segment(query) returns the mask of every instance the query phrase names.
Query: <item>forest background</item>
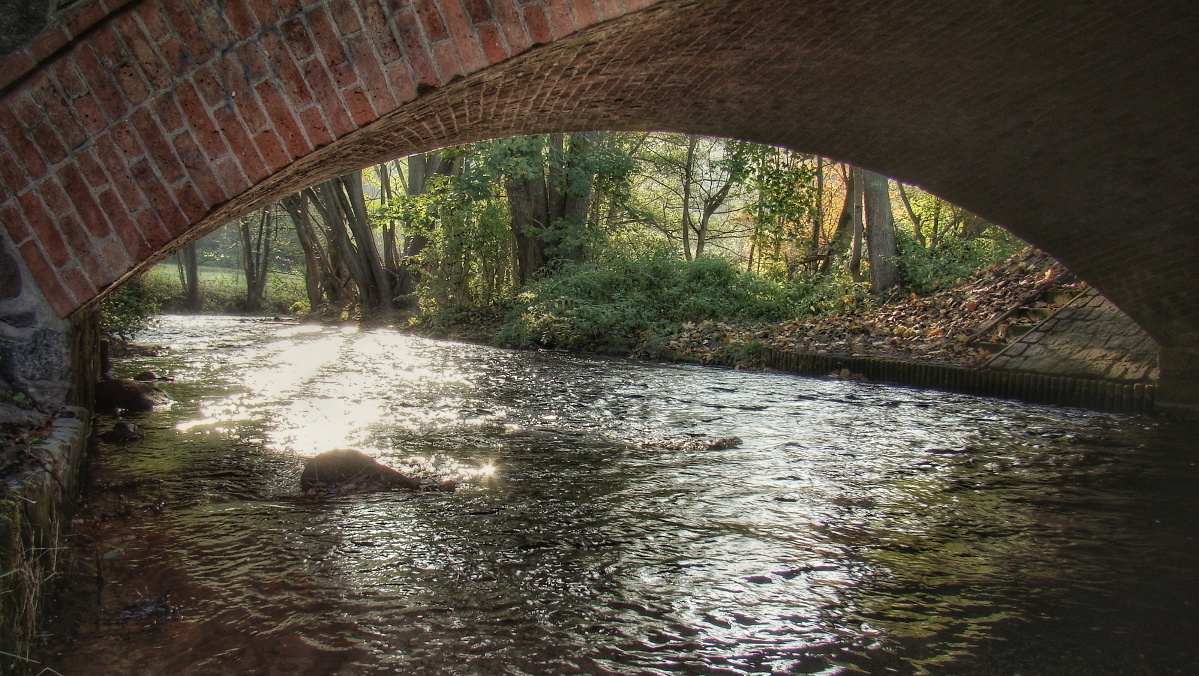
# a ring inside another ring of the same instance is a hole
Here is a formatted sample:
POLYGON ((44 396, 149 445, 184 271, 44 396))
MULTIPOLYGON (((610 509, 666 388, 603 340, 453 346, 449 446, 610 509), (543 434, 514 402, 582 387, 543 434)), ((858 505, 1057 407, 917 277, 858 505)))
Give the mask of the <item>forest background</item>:
POLYGON ((247 215, 192 244, 113 295, 104 305, 104 323, 112 334, 129 340, 159 311, 291 315, 322 320, 386 323, 438 336, 462 336, 515 346, 538 346, 607 351, 696 322, 771 323, 802 317, 853 314, 902 297, 932 294, 1012 255, 1025 245, 993 223, 919 189, 828 159, 740 141, 684 134, 593 132, 522 137, 464 145, 397 159, 312 186, 247 215))

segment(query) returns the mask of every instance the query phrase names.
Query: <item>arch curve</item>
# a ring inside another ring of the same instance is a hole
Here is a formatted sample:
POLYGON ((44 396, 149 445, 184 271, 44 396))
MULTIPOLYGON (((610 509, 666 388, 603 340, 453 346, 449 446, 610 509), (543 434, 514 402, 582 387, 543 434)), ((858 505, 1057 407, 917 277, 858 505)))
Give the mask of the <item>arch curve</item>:
POLYGON ((45 296, 62 317, 90 304, 116 283, 218 225, 296 188, 389 157, 462 142, 520 134, 598 129, 686 131, 741 138, 847 160, 925 188, 987 217, 1059 258, 1133 317, 1164 347, 1199 372, 1199 211, 1198 54, 1199 18, 1182 2, 1031 6, 939 0, 908 3, 830 0, 146 0, 94 0, 0 64, 5 82, 0 109, 0 218, 45 296))

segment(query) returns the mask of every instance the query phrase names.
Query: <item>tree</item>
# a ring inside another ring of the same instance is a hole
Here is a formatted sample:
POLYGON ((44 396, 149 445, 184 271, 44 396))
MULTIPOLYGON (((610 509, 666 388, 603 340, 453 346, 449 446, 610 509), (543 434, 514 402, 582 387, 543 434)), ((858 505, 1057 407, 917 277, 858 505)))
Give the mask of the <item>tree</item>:
POLYGON ((184 297, 184 309, 189 312, 198 312, 201 308, 201 299, 198 275, 198 262, 196 242, 191 242, 182 248, 178 253, 179 276, 184 297))
POLYGON ((272 217, 272 205, 268 205, 259 212, 257 228, 255 228, 253 215, 238 220, 247 290, 245 312, 253 314, 261 311, 270 261, 271 249, 277 227, 276 219, 272 217))
POLYGON ((870 267, 871 291, 877 295, 899 285, 900 281, 898 268, 895 263, 898 258, 898 254, 889 189, 889 182, 887 178, 874 172, 862 170, 864 181, 864 192, 867 241, 870 267))

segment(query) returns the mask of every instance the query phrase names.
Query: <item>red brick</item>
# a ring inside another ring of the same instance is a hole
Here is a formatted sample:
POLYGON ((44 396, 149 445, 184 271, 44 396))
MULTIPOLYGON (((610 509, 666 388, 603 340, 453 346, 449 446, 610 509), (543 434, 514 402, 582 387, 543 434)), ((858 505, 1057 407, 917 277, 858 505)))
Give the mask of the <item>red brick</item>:
POLYGON ((225 103, 225 91, 212 67, 208 66, 195 72, 191 78, 194 85, 207 105, 213 107, 225 103))
POLYGON ((79 118, 86 132, 90 135, 94 136, 98 134, 108 126, 108 122, 92 95, 88 94, 73 100, 72 106, 79 118))
POLYGON ((109 271, 118 278, 132 267, 133 262, 119 239, 110 238, 99 245, 99 249, 100 255, 109 271))
POLYGON ((260 132, 254 137, 254 143, 263 159, 266 166, 270 173, 274 173, 287 166, 289 159, 288 155, 281 142, 272 130, 268 129, 260 132))
POLYGON ((473 23, 478 23, 490 20, 493 15, 487 0, 465 0, 465 7, 473 23))
POLYGON ((489 64, 495 64, 503 61, 507 59, 508 55, 501 41, 499 30, 496 26, 490 23, 476 25, 476 31, 484 52, 489 64))
POLYGON ((259 25, 264 27, 273 24, 278 18, 278 14, 270 0, 248 0, 247 4, 259 25))
POLYGON ((90 28, 101 19, 105 16, 105 11, 101 3, 97 2, 91 2, 85 4, 79 8, 72 14, 64 22, 67 29, 72 36, 78 36, 86 30, 90 28))
POLYGON ((624 10, 621 4, 620 0, 597 0, 602 20, 607 21, 623 16, 624 10))
POLYGON ((74 214, 67 214, 59 220, 59 229, 67 241, 68 246, 74 258, 81 266, 96 288, 101 288, 112 281, 112 277, 99 256, 93 241, 88 235, 74 214))
MULTIPOLYGON (((134 11, 147 32, 154 42, 159 42, 172 31, 159 7, 154 1, 142 1, 134 11)), ((172 0, 164 0, 168 3, 172 0)))
POLYGON ((193 64, 183 45, 179 40, 172 36, 165 40, 160 46, 164 63, 175 78, 183 77, 193 68, 193 64))
POLYGON ((112 71, 113 77, 129 102, 135 106, 144 101, 149 96, 149 88, 132 62, 126 62, 112 71))
POLYGON ((46 171, 46 167, 35 147, 27 136, 25 131, 11 110, 6 106, 0 105, 0 133, 7 142, 15 157, 19 158, 29 176, 35 178, 40 176, 46 171))
POLYGON ((27 186, 29 181, 20 165, 9 152, 4 152, 0 157, 0 180, 2 180, 9 191, 14 194, 22 190, 27 186))
POLYGON ((46 253, 51 264, 56 268, 63 266, 70 258, 65 242, 55 226, 54 222, 37 196, 30 192, 18 195, 17 200, 20 204, 27 224, 46 253))
POLYGON ((127 161, 132 161, 142 156, 145 152, 134 131, 127 121, 122 121, 113 126, 109 135, 127 161))
POLYGON ((524 21, 534 44, 546 44, 552 41, 553 36, 547 19, 540 6, 532 5, 525 8, 523 12, 524 21))
POLYGON ((85 47, 75 51, 73 55, 73 59, 88 85, 96 100, 111 120, 115 120, 124 116, 128 110, 128 105, 124 98, 111 79, 107 70, 99 60, 94 51, 85 47))
POLYGON ((25 128, 33 127, 43 119, 44 115, 30 92, 24 88, 15 92, 6 103, 25 128))
POLYGON ((230 26, 223 13, 214 8, 209 8, 206 12, 200 15, 198 19, 201 29, 217 54, 222 53, 238 40, 234 29, 230 26))
POLYGON ((137 262, 143 261, 153 253, 141 232, 135 225, 126 209, 115 192, 109 188, 100 192, 97 196, 98 201, 109 219, 114 231, 120 239, 129 255, 137 262))
POLYGON ((232 196, 225 193, 216 177, 212 172, 210 163, 207 158, 190 132, 185 132, 178 135, 174 140, 175 149, 191 180, 195 184, 206 204, 210 207, 223 203, 232 196))
POLYGON ((107 171, 126 206, 130 212, 136 211, 145 205, 145 201, 136 185, 132 182, 125 162, 110 137, 106 136, 97 137, 93 145, 94 152, 107 171))
POLYGON ((90 148, 76 156, 75 163, 90 188, 95 189, 108 185, 109 181, 109 177, 94 155, 94 148, 90 148))
POLYGON ((19 50, 8 55, 0 60, 0 88, 4 88, 19 78, 23 76, 33 68, 35 63, 31 57, 23 50, 19 50))
POLYGON ((28 133, 49 164, 56 164, 67 157, 67 152, 58 136, 54 131, 53 126, 47 122, 39 125, 28 133))
POLYGON ((90 190, 80 171, 72 164, 66 164, 56 172, 56 178, 63 186, 80 219, 90 234, 98 239, 106 238, 110 232, 108 223, 98 205, 93 198, 90 190))
POLYGON ((411 13, 396 15, 396 22, 404 50, 417 81, 418 88, 422 86, 440 86, 440 80, 433 65, 430 52, 420 32, 416 17, 411 13))
POLYGON ((268 55, 273 55, 272 64, 277 75, 278 82, 294 110, 302 110, 313 103, 313 97, 307 86, 303 75, 297 67, 295 63, 282 47, 280 39, 276 34, 267 32, 263 36, 263 46, 268 55))
POLYGON ((186 122, 176 103, 173 93, 165 93, 158 96, 153 103, 154 112, 164 131, 171 134, 183 128, 186 122))
POLYGON ((464 69, 468 73, 477 72, 487 66, 487 60, 475 37, 471 26, 471 22, 459 0, 442 0, 442 8, 464 69))
POLYGON ((285 22, 282 26, 283 37, 297 60, 304 60, 314 54, 316 48, 312 38, 301 17, 296 17, 285 22))
POLYGON ((500 27, 503 31, 505 39, 511 54, 516 54, 524 51, 532 45, 532 39, 524 28, 520 12, 513 0, 492 0, 500 27))
POLYGON ((62 285, 35 241, 28 241, 18 247, 20 253, 22 257, 43 294, 50 303, 56 314, 60 317, 65 317, 77 307, 70 295, 62 285))
POLYGON ((554 38, 557 39, 573 33, 576 29, 575 23, 570 11, 570 6, 568 0, 544 0, 547 12, 549 17, 554 38))
POLYGON ((167 86, 172 80, 172 75, 154 50, 151 42, 138 23, 131 14, 126 14, 117 18, 114 22, 114 26, 122 38, 132 58, 152 89, 161 89, 167 86))
POLYGON ((348 45, 360 77, 374 109, 381 115, 392 110, 396 107, 396 103, 390 92, 386 78, 383 72, 378 59, 365 36, 360 34, 348 38, 348 45))
POLYGON ((437 3, 433 0, 415 0, 415 6, 420 19, 420 24, 424 29, 424 33, 430 42, 434 43, 450 38, 449 34, 442 20, 437 3))
POLYGON ((139 212, 134 216, 138 229, 152 250, 156 252, 171 241, 171 236, 156 213, 152 209, 148 208, 139 212))
POLYGON ((227 157, 215 163, 217 174, 225 188, 226 193, 233 196, 240 195, 251 187, 251 183, 233 157, 227 157))
POLYGON ((315 59, 308 61, 304 68, 305 79, 313 93, 317 104, 321 109, 334 137, 339 138, 355 128, 351 119, 343 107, 341 102, 320 61, 315 59))
POLYGON ((251 86, 255 85, 271 77, 271 71, 265 60, 259 47, 255 42, 246 42, 236 48, 235 52, 237 60, 244 69, 247 80, 251 86))
POLYGON ((416 98, 416 83, 413 81, 412 76, 405 62, 401 61, 388 66, 388 77, 392 87, 393 92, 399 105, 410 102, 416 98))
POLYGON ((348 35, 358 31, 362 27, 356 11, 353 4, 350 0, 330 0, 329 5, 335 23, 340 33, 344 35, 348 35))
POLYGON ((72 210, 72 206, 65 192, 57 180, 51 178, 47 180, 42 180, 37 184, 36 189, 53 218, 60 218, 72 210))
POLYGON ((60 270, 60 276, 63 282, 73 296, 76 307, 81 306, 95 296, 98 290, 91 283, 78 266, 74 266, 60 270))
POLYGON ((453 43, 448 41, 439 43, 433 47, 433 52, 435 61, 443 84, 448 82, 457 76, 464 74, 459 58, 458 53, 453 43))
POLYGON ((243 171, 254 185, 266 177, 268 173, 260 158, 252 141, 232 107, 225 106, 214 110, 214 116, 224 136, 227 140, 243 171))
POLYGON ((174 29, 176 34, 182 39, 188 50, 194 63, 202 64, 209 60, 213 53, 213 46, 208 42, 185 3, 176 1, 168 0, 163 6, 167 19, 174 29))
POLYGON ((207 207, 199 194, 191 183, 185 182, 175 189, 175 199, 183 213, 187 218, 189 226, 198 222, 208 213, 207 207))
POLYGON ((49 121, 53 121, 55 127, 68 149, 73 149, 77 148, 87 141, 87 135, 82 127, 76 122, 64 97, 45 74, 35 78, 31 86, 49 121))
POLYGON ((236 59, 230 53, 221 57, 215 66, 218 78, 229 94, 229 99, 250 132, 255 133, 267 126, 268 119, 249 86, 236 59))
POLYGON ((276 5, 278 8, 282 17, 289 17, 302 11, 303 6, 300 0, 276 0, 276 5))
POLYGON ((241 0, 224 0, 223 12, 229 24, 239 38, 245 39, 257 32, 258 26, 257 22, 249 10, 241 0))
POLYGON ((131 166, 131 172, 134 179, 140 187, 163 226, 172 236, 177 236, 187 228, 187 219, 174 201, 172 195, 158 178, 148 161, 144 159, 131 166))
POLYGON ((106 7, 106 14, 114 14, 117 10, 134 1, 135 0, 101 0, 102 4, 106 7))
POLYGON ((174 185, 184 178, 186 174, 174 154, 171 146, 159 125, 147 109, 140 108, 131 113, 130 120, 151 160, 158 169, 161 177, 170 185, 174 185))
POLYGON ((401 58, 402 54, 392 32, 390 23, 377 0, 359 0, 359 8, 363 16, 365 27, 365 31, 378 52, 384 64, 389 64, 401 58))
POLYGON ((178 102, 184 115, 191 125, 194 134, 210 160, 214 160, 228 153, 229 149, 220 131, 209 115, 197 92, 190 84, 185 82, 180 85, 175 91, 178 102))
POLYGON ((0 209, 0 221, 7 229, 14 244, 19 245, 34 236, 28 227, 16 201, 10 201, 0 209))
POLYGON ((311 149, 297 121, 293 115, 282 93, 274 82, 264 81, 258 85, 255 89, 273 123, 275 129, 281 137, 290 157, 297 158, 306 155, 311 149))
POLYGON ((593 0, 570 0, 571 11, 573 15, 578 28, 587 27, 599 22, 599 18, 595 4, 593 0))
POLYGON ((351 115, 356 125, 360 128, 374 121, 377 117, 370 104, 364 92, 358 87, 353 87, 343 92, 351 115))
POLYGON ((89 41, 99 57, 101 62, 106 69, 113 69, 125 61, 128 57, 115 31, 109 26, 103 26, 90 36, 89 41))
POLYGON ((42 61, 66 45, 69 41, 69 36, 63 27, 56 25, 45 30, 28 44, 27 50, 35 61, 42 61))
POLYGON ((343 88, 357 82, 358 78, 352 63, 346 53, 340 38, 336 33, 327 13, 323 9, 319 8, 308 13, 313 36, 327 68, 332 75, 338 88, 343 88))
POLYGON ((55 80, 68 98, 75 98, 87 92, 87 84, 78 72, 70 59, 58 59, 51 67, 55 80))
POLYGON ((300 118, 310 143, 314 149, 327 145, 333 141, 332 135, 318 107, 312 107, 300 112, 300 118))

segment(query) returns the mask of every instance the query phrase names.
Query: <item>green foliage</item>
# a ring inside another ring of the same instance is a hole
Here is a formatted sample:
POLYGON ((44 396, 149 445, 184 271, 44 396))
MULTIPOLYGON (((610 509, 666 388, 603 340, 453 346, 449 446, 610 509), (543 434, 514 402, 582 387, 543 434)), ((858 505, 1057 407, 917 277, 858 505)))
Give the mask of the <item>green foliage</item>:
POLYGON ((123 341, 130 341, 140 332, 151 326, 161 309, 161 300, 145 282, 143 277, 132 279, 101 303, 101 325, 108 334, 116 337, 123 341))
POLYGON ((727 258, 704 256, 690 263, 682 261, 672 248, 659 245, 632 252, 613 252, 593 262, 566 265, 555 274, 529 285, 515 300, 514 307, 495 339, 506 344, 535 343, 553 347, 584 348, 643 331, 664 331, 679 323, 709 319, 749 322, 780 321, 799 314, 805 287, 787 286, 760 276, 739 271, 727 258))
MULTIPOLYGON (((245 311, 246 285, 240 271, 201 267, 199 277, 202 306, 200 312, 222 314, 237 314, 245 311)), ((290 315, 294 304, 301 303, 307 307, 307 300, 302 277, 272 272, 268 273, 263 298, 262 313, 270 315, 290 315)), ((161 264, 147 272, 142 279, 143 292, 164 312, 182 312, 185 300, 175 267, 170 264, 161 264)))
POLYGON ((992 228, 993 236, 965 240, 955 237, 946 237, 935 246, 921 247, 909 231, 897 228, 896 232, 900 253, 897 264, 900 269, 904 285, 909 290, 921 295, 952 287, 981 269, 1005 260, 1025 246, 1022 242, 996 228, 992 228))

